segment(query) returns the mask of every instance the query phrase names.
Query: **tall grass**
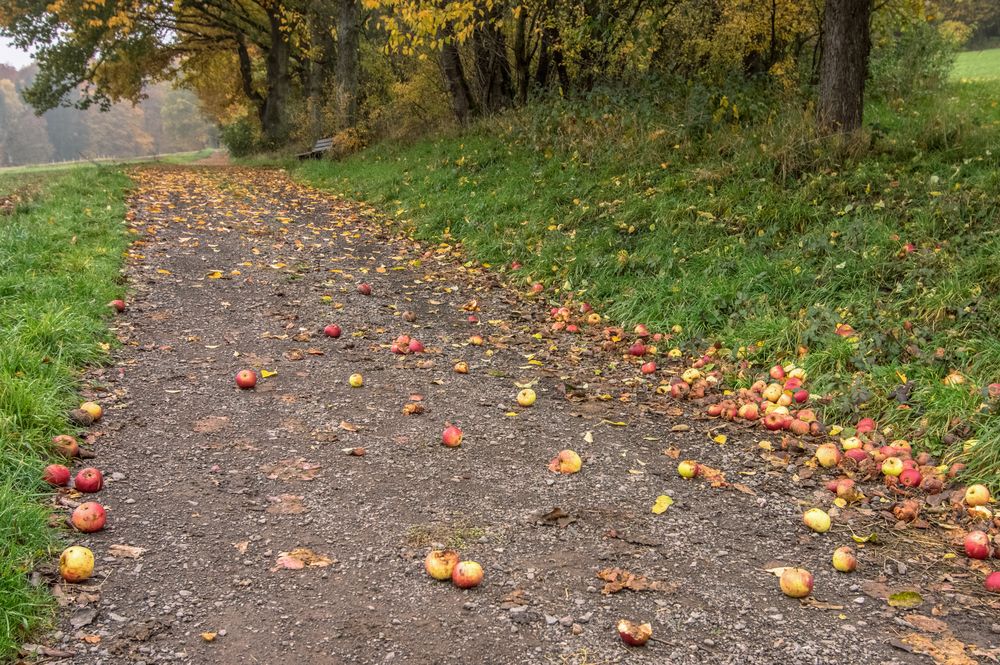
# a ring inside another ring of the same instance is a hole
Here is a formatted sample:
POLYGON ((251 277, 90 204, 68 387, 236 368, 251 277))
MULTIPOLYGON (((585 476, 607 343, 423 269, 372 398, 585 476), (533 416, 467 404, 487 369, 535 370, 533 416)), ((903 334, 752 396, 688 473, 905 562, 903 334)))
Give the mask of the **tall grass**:
POLYGON ((49 618, 53 603, 45 590, 31 587, 28 575, 36 562, 50 555, 57 543, 47 523, 46 491, 41 482, 41 470, 50 457, 49 442, 53 435, 67 431, 66 411, 78 403, 77 391, 81 367, 102 361, 106 353, 99 344, 108 342, 106 302, 123 294, 120 270, 126 239, 123 225, 125 192, 130 182, 119 170, 101 167, 30 176, 0 175, 0 192, 30 186, 36 193, 12 215, 0 216, 0 445, 0 661, 15 654, 22 638, 49 618))
MULTIPOLYGON (((977 388, 1000 379, 1000 351, 994 339, 1000 327, 1000 281, 994 266, 1000 243, 995 221, 1000 213, 1000 86, 969 82, 926 95, 870 104, 864 145, 838 145, 815 137, 810 108, 776 104, 752 91, 706 94, 691 89, 669 94, 596 93, 584 102, 556 100, 487 121, 460 135, 401 145, 379 145, 344 161, 305 163, 295 172, 311 183, 378 204, 430 241, 453 236, 478 259, 502 266, 516 260, 523 265, 515 279, 548 281, 559 296, 598 302, 616 320, 659 327, 682 325, 690 352, 706 339, 722 339, 735 354, 747 354, 760 365, 799 356, 813 377, 813 387, 834 396, 825 412, 830 420, 849 420, 861 412, 878 414, 895 432, 937 452, 961 450, 949 443, 968 426, 988 436, 999 429, 977 388), (890 395, 903 377, 917 386, 904 410, 890 395), (940 383, 952 369, 965 372, 969 381, 957 389, 940 383), (834 335, 837 323, 849 323, 859 332, 855 340, 834 335)), ((1000 487, 1000 439, 982 439, 970 464, 975 474, 1000 487)))

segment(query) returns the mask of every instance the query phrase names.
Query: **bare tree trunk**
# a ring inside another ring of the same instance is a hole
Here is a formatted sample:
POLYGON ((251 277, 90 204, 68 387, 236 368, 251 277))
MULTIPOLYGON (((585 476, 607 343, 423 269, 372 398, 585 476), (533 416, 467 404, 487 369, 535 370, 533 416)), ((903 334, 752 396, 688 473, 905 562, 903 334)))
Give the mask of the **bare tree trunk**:
POLYGON ((321 45, 324 26, 320 14, 320 8, 321 2, 317 0, 313 4, 308 20, 311 55, 308 67, 308 99, 311 139, 315 141, 323 135, 322 119, 323 95, 323 57, 321 45))
POLYGON ((871 0, 827 0, 822 22, 818 117, 819 129, 825 133, 852 133, 860 129, 862 124, 865 82, 868 72, 868 59, 870 48, 870 18, 872 9, 871 0))
POLYGON ((281 17, 278 10, 268 10, 270 45, 266 57, 267 91, 261 115, 262 130, 269 146, 274 147, 283 144, 287 139, 288 134, 287 115, 287 106, 291 88, 291 80, 289 68, 290 60, 290 46, 287 39, 287 35, 281 28, 281 17))
POLYGON ((440 55, 440 65, 451 97, 452 107, 456 117, 460 124, 466 124, 471 116, 478 112, 474 101, 464 72, 458 47, 454 40, 450 25, 444 30, 445 42, 440 55))
POLYGON ((473 33, 473 47, 476 84, 480 99, 479 108, 486 113, 492 113, 510 105, 512 97, 511 88, 511 75, 507 52, 505 35, 501 29, 497 27, 501 7, 498 3, 492 10, 479 17, 476 28, 473 33))
POLYGON ((516 96, 518 105, 523 105, 527 102, 530 73, 530 55, 528 51, 527 26, 527 11, 523 6, 516 22, 513 48, 515 76, 516 96))
POLYGON ((337 88, 338 106, 344 126, 350 128, 356 127, 358 117, 358 93, 360 73, 359 39, 360 27, 360 8, 358 0, 340 0, 339 6, 337 36, 338 34, 337 65, 337 88))

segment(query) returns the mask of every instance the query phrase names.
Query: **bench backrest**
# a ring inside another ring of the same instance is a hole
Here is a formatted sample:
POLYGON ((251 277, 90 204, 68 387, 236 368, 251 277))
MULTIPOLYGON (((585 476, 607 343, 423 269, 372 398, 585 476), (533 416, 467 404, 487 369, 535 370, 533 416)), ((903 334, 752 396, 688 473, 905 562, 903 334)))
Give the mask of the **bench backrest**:
POLYGON ((333 138, 318 139, 313 149, 314 151, 325 150, 332 148, 333 138))

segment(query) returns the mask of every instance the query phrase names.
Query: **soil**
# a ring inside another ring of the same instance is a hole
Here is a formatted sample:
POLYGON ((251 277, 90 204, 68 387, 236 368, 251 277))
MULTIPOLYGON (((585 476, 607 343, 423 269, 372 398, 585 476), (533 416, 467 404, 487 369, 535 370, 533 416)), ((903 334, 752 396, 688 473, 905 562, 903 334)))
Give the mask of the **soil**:
POLYGON ((75 653, 66 663, 255 663, 895 663, 950 662, 995 661, 1000 651, 1000 613, 979 590, 982 577, 922 541, 930 537, 896 528, 876 511, 834 511, 834 530, 814 535, 801 524, 803 507, 830 507, 832 498, 802 458, 765 453, 758 444, 766 432, 702 418, 704 407, 654 394, 653 387, 683 365, 663 367, 655 379, 643 379, 622 352, 600 350, 601 332, 550 333, 546 303, 504 283, 503 273, 468 262, 455 245, 421 246, 366 208, 294 183, 284 172, 235 168, 145 168, 134 171, 127 310, 115 322, 121 342, 112 366, 90 374, 90 392, 106 410, 87 438, 108 481, 98 497, 108 509, 108 528, 72 539, 95 550, 98 572, 86 584, 53 586, 63 608, 48 648, 75 653), (454 547, 486 570, 483 585, 467 591, 427 577, 422 560, 434 545, 454 547), (811 600, 784 597, 770 567, 804 566, 816 576, 811 600), (884 544, 858 547, 859 572, 840 574, 829 565, 832 551, 852 539, 878 530, 884 544), (599 571, 618 568, 643 577, 658 589, 604 593, 599 571), (655 640, 642 647, 626 647, 613 627, 620 618, 651 622, 655 640), (676 473, 677 455, 720 469, 728 483, 680 479, 676 473), (583 456, 582 472, 565 476, 548 471, 549 460, 564 447, 583 456), (919 591, 923 602, 913 610, 889 606, 885 596, 905 588, 919 591), (395 356, 388 346, 403 333, 419 337, 427 352, 395 356), (241 368, 274 371, 250 391, 237 388, 233 377, 241 368), (439 438, 448 421, 465 431, 461 448, 445 448, 439 438), (515 394, 531 381, 539 399, 530 409, 516 406, 515 394), (674 499, 662 515, 650 511, 660 494, 674 499), (339 340, 321 334, 329 322, 344 328, 339 340), (349 387, 349 374, 363 374, 364 387, 349 387), (470 363, 468 375, 452 371, 459 359, 470 363), (423 405, 423 413, 403 414, 409 403, 423 405), (372 284, 370 297, 356 291, 358 282, 372 284))

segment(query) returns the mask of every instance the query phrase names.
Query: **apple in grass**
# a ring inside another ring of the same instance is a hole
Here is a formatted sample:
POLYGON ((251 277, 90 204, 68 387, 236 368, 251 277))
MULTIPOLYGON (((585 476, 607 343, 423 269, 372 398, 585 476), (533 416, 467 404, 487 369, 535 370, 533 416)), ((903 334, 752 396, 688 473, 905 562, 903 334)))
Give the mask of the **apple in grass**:
POLYGON ((652 628, 650 622, 638 624, 628 620, 622 619, 617 622, 616 628, 622 641, 631 646, 643 646, 652 638, 652 628))
POLYGON ((79 456, 80 452, 80 447, 76 439, 69 435, 57 435, 51 439, 56 452, 64 457, 71 458, 79 456))
POLYGON ((555 457, 550 462, 548 467, 550 471, 566 474, 571 474, 579 472, 582 467, 582 461, 579 455, 574 451, 568 449, 564 449, 555 457))
POLYGON ((770 377, 776 381, 785 378, 786 374, 784 368, 780 365, 775 365, 769 369, 769 373, 770 377))
POLYGON ((94 493, 100 491, 103 486, 103 477, 99 469, 88 467, 79 471, 74 480, 74 488, 83 493, 94 493))
POLYGON ((458 587, 464 589, 472 588, 477 586, 482 582, 483 576, 483 571, 481 565, 474 561, 461 561, 454 566, 451 577, 453 584, 458 587))
POLYGON ((793 400, 798 404, 804 403, 808 400, 810 395, 808 391, 803 389, 799 389, 793 393, 793 400))
POLYGON ((46 467, 43 474, 43 480, 53 486, 64 486, 68 484, 71 476, 71 472, 66 466, 59 464, 51 464, 46 467))
POLYGON ((253 389, 257 381, 257 376, 255 372, 249 369, 239 370, 235 378, 236 384, 240 389, 253 389))
POLYGON ((339 338, 342 333, 340 326, 336 324, 331 324, 324 327, 323 331, 326 336, 333 338, 339 338))
POLYGON ((838 571, 847 573, 852 572, 856 569, 857 561, 854 551, 851 547, 843 546, 835 550, 832 557, 832 565, 838 571))
POLYGON ((794 598, 803 598, 807 596, 812 592, 814 580, 812 574, 807 570, 800 568, 786 568, 781 574, 779 582, 780 587, 783 593, 788 596, 794 598))
POLYGON ((108 303, 115 311, 120 313, 124 311, 126 307, 124 300, 119 299, 115 299, 108 303))
POLYGON ((84 581, 93 575, 94 563, 94 555, 88 548, 80 546, 72 546, 62 551, 59 561, 59 570, 62 577, 67 581, 73 583, 84 581))
POLYGON ((440 580, 447 580, 451 578, 454 568, 459 562, 459 556, 457 552, 453 550, 432 550, 425 559, 425 569, 428 574, 435 579, 440 580))
POLYGON ((544 290, 544 286, 540 283, 535 282, 530 288, 530 292, 535 295, 540 294, 544 290))
POLYGON ((80 531, 86 533, 92 533, 100 530, 104 528, 106 521, 106 516, 105 509, 97 502, 90 501, 80 504, 73 512, 71 516, 71 521, 74 527, 80 531))
POLYGON ((452 425, 448 425, 442 434, 442 444, 448 447, 458 447, 462 444, 463 435, 462 430, 456 426, 452 425))
POLYGON ((985 485, 979 484, 975 484, 970 486, 966 489, 964 497, 965 503, 969 506, 982 506, 986 504, 991 500, 989 489, 985 485))

